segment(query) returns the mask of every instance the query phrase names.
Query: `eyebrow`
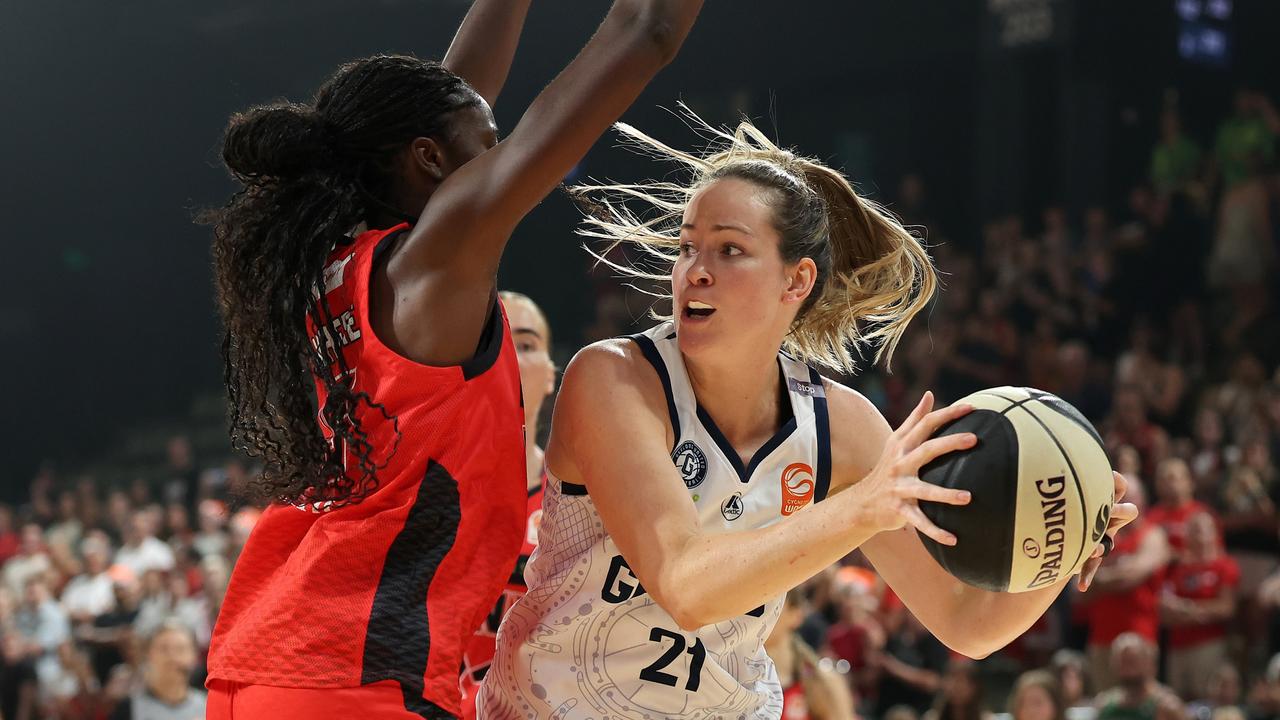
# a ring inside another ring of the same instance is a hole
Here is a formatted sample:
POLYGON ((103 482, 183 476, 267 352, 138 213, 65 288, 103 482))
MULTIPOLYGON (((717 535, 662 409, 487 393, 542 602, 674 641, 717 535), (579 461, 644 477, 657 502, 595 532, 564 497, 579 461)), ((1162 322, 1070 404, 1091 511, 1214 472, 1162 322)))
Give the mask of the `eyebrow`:
POLYGON ((538 339, 543 339, 540 333, 531 328, 515 327, 511 329, 513 335, 517 335, 524 334, 531 335, 538 339))
MULTIPOLYGON (((722 224, 718 223, 711 225, 710 230, 712 232, 727 230, 735 231, 750 236, 754 236, 750 229, 745 226, 736 224, 722 224)), ((696 226, 692 223, 684 223, 680 226, 682 230, 697 230, 696 226)))

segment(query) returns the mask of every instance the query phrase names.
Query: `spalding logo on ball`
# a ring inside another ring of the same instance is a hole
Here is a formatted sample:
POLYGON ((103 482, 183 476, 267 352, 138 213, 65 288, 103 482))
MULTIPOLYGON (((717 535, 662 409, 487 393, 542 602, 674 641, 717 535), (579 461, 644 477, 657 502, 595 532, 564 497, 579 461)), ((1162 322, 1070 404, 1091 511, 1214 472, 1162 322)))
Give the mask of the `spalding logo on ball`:
POLYGON ((919 535, 932 556, 953 576, 973 586, 994 591, 1024 592, 1049 586, 1076 573, 1092 553, 1107 528, 1114 499, 1114 481, 1101 437, 1081 412, 1054 395, 1030 388, 1001 387, 976 392, 958 401, 973 405, 974 411, 940 429, 934 437, 972 431, 979 440, 973 448, 945 455, 921 468, 920 478, 939 486, 970 490, 972 499, 965 507, 922 501, 921 508, 935 524, 957 535, 955 547, 943 546, 923 535, 919 535))

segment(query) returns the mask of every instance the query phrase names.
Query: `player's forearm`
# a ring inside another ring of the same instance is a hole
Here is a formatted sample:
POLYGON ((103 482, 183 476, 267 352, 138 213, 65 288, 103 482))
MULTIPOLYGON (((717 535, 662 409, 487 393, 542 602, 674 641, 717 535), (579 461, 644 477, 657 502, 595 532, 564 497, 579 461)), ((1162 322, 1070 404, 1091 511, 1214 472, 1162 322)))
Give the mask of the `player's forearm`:
POLYGON ((746 531, 714 534, 698 533, 683 540, 659 573, 659 587, 649 589, 666 611, 687 631, 750 612, 800 584, 842 558, 873 535, 850 510, 851 493, 845 493, 807 508, 770 526, 746 531))
POLYGON ((492 107, 506 81, 518 43, 531 0, 475 0, 460 26, 443 60, 443 66, 465 79, 492 107))
POLYGON ((1000 649, 1027 631, 1044 613, 1074 576, 1063 577, 1051 585, 1038 589, 1020 593, 992 592, 968 585, 956 579, 935 563, 923 564, 912 570, 914 581, 920 584, 927 594, 941 601, 929 604, 928 617, 919 614, 921 620, 938 639, 954 651, 975 659, 983 658, 1000 649))

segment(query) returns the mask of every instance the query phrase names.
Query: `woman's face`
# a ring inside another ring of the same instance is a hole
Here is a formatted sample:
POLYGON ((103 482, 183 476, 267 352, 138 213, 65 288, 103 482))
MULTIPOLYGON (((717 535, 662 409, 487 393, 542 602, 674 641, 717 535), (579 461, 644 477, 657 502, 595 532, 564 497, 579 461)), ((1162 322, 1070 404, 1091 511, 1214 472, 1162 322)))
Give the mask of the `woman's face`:
POLYGON ((504 303, 516 351, 522 386, 524 407, 535 412, 555 389, 555 367, 549 355, 549 330, 541 315, 526 300, 504 303))
POLYGON ((1053 720, 1055 716, 1055 710, 1052 698, 1046 688, 1036 685, 1029 685, 1022 691, 1013 710, 1014 720, 1053 720))
POLYGON ((774 226, 768 191, 746 180, 728 178, 717 181, 698 191, 686 206, 681 227, 679 256, 672 270, 673 310, 681 351, 693 358, 709 350, 718 354, 731 354, 734 348, 758 348, 763 344, 778 347, 813 284, 812 262, 807 259, 789 267, 783 260, 779 249, 780 237, 774 226))

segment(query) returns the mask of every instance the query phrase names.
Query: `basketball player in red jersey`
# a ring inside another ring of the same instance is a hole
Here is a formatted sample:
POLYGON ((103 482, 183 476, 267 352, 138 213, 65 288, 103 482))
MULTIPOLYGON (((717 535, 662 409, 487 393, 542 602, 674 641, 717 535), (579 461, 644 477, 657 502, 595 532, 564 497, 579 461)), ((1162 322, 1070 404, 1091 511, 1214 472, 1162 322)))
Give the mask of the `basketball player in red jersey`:
POLYGON ((497 629, 506 612, 528 590, 523 578, 524 567, 538 542, 538 528, 541 522, 543 490, 545 480, 544 451, 537 443, 541 409, 555 388, 556 370, 551 358, 551 335, 549 325, 540 307, 529 296, 504 290, 500 296, 507 313, 519 365, 525 418, 526 442, 525 449, 528 498, 526 509, 526 527, 520 554, 506 586, 493 609, 467 644, 463 659, 461 682, 463 696, 462 715, 464 719, 474 718, 476 694, 494 656, 497 629))
POLYGON ((236 566, 209 651, 209 718, 444 718, 460 713, 458 675, 464 645, 497 598, 518 554, 525 521, 523 422, 516 354, 494 280, 503 248, 519 220, 551 191, 680 47, 700 8, 701 0, 616 0, 596 34, 565 70, 542 91, 507 138, 498 143, 490 107, 505 79, 529 3, 525 0, 476 0, 442 64, 405 56, 376 56, 344 65, 322 86, 311 105, 276 103, 235 115, 225 134, 223 160, 243 189, 212 213, 216 285, 226 329, 223 348, 234 441, 265 464, 257 489, 274 502, 259 521, 236 566))

